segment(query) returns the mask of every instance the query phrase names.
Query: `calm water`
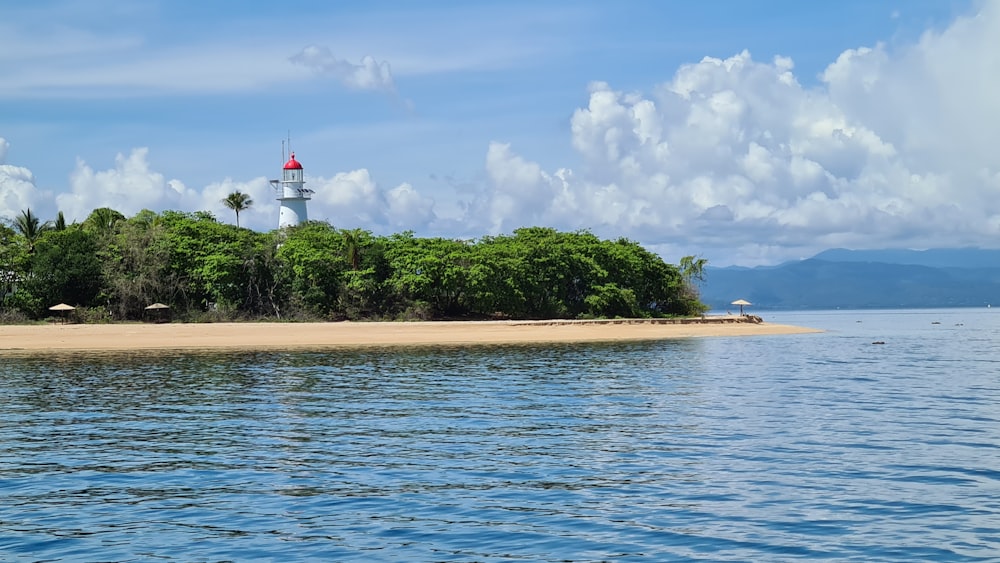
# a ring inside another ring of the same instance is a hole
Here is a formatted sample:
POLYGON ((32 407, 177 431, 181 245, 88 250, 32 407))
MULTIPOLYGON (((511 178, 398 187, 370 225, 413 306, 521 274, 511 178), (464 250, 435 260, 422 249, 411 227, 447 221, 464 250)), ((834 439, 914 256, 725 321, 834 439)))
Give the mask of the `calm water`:
POLYGON ((81 355, 0 359, 0 561, 784 561, 789 560, 1000 561, 1000 310, 976 310, 764 314, 765 319, 829 329, 825 334, 687 340, 622 344, 483 347, 293 353, 81 355))

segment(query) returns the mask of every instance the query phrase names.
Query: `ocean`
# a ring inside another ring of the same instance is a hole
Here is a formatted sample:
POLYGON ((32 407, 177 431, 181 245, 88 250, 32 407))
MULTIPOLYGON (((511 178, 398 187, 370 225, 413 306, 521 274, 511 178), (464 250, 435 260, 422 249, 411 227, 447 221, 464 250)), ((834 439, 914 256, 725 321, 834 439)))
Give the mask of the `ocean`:
POLYGON ((826 329, 826 333, 596 344, 441 347, 229 353, 60 353, 0 358, 0 561, 477 561, 587 562, 716 561, 1000 561, 1000 310, 980 309, 758 313, 768 321, 826 329))

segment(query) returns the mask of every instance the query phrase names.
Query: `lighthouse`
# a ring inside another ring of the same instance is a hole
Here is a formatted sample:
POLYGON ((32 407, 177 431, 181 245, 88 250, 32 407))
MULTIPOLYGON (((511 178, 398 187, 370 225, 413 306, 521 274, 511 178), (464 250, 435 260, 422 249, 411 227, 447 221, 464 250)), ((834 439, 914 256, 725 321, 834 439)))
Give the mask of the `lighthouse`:
POLYGON ((291 152, 288 160, 284 165, 281 180, 270 180, 280 205, 278 228, 294 226, 308 221, 307 208, 306 202, 311 198, 313 190, 305 188, 302 165, 295 158, 295 153, 291 152))

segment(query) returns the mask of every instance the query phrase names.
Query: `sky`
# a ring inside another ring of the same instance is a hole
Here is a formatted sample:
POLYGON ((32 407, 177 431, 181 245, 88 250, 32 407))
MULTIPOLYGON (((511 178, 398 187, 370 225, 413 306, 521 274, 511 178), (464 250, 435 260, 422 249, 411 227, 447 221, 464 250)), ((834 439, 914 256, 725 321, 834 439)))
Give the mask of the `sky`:
POLYGON ((379 234, 412 231, 418 236, 472 239, 534 225, 634 240, 674 263, 687 254, 705 258, 711 266, 768 265, 809 257, 826 248, 883 248, 1000 247, 1000 1, 918 0, 609 1, 273 1, 36 0, 0 5, 0 217, 12 218, 28 207, 41 218, 81 221, 96 207, 110 207, 130 216, 143 209, 211 212, 221 221, 236 222, 220 200, 237 189, 253 196, 254 206, 240 215, 240 225, 265 232, 277 227, 278 205, 268 180, 280 177, 285 149, 294 149, 313 194, 308 217, 379 234))

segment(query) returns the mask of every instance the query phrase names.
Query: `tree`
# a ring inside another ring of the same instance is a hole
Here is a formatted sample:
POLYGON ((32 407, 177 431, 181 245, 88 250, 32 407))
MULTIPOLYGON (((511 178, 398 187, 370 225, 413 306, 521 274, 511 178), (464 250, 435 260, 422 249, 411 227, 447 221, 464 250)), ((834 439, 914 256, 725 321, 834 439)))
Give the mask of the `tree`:
POLYGON ((38 217, 36 217, 29 208, 23 211, 15 219, 13 223, 14 228, 25 240, 27 244, 29 254, 33 254, 35 249, 35 244, 43 233, 52 227, 49 222, 41 223, 38 217))
POLYGON ((392 236, 387 243, 385 255, 391 272, 386 282, 396 294, 404 307, 427 306, 434 316, 464 316, 468 314, 467 297, 469 286, 468 280, 471 263, 469 247, 463 241, 440 238, 417 238, 408 232, 392 236))
POLYGON ((87 306, 92 304, 100 289, 101 263, 96 251, 97 247, 95 235, 80 229, 74 228, 61 231, 52 230, 39 239, 33 260, 31 277, 25 281, 26 288, 31 295, 39 299, 42 304, 54 304, 58 302, 87 306))
POLYGON ((236 226, 220 222, 210 212, 142 211, 129 220, 111 208, 96 208, 83 223, 68 225, 61 213, 55 228, 25 209, 7 228, 0 225, 0 304, 5 310, 20 311, 35 317, 46 313, 46 306, 58 301, 88 306, 103 306, 121 320, 141 318, 145 306, 154 301, 166 302, 183 318, 253 318, 270 315, 303 319, 450 318, 561 318, 690 316, 706 310, 697 295, 696 281, 703 279, 706 260, 685 256, 677 267, 629 239, 603 240, 586 231, 567 233, 540 227, 521 228, 509 234, 466 240, 415 237, 411 231, 382 237, 360 229, 340 230, 325 222, 313 222, 264 234, 239 227, 239 214, 253 203, 248 195, 236 191, 223 202, 237 213, 236 226))
POLYGON ((255 232, 219 222, 209 213, 198 212, 188 213, 165 211, 158 220, 164 227, 163 240, 169 251, 169 272, 178 282, 185 301, 191 306, 204 310, 212 310, 227 314, 249 312, 247 305, 251 289, 248 279, 249 271, 244 267, 252 261, 255 232))
MULTIPOLYGON (((678 268, 683 280, 683 286, 680 294, 683 299, 691 303, 696 303, 700 305, 700 293, 696 282, 704 281, 704 269, 707 263, 706 259, 688 255, 681 258, 678 268)), ((702 305, 702 312, 708 308, 702 305)))
POLYGON ((702 303, 699 295, 697 282, 705 280, 705 266, 709 261, 695 256, 686 256, 681 259, 680 263, 676 269, 680 275, 681 281, 680 287, 676 293, 676 301, 682 314, 695 315, 702 314, 708 310, 708 306, 702 303))
POLYGON ((15 231, 0 223, 0 305, 2 305, 8 296, 13 293, 17 286, 17 282, 23 277, 27 261, 27 257, 24 246, 17 243, 16 239, 17 235, 15 231))
POLYGON ((229 194, 229 195, 221 201, 226 207, 234 211, 236 215, 236 226, 239 227, 239 216, 240 212, 249 209, 254 203, 250 195, 237 190, 229 194))
POLYGON ((170 271, 171 248, 167 245, 165 227, 157 214, 148 210, 143 210, 134 217, 123 222, 112 239, 103 251, 99 251, 102 267, 103 297, 109 309, 120 319, 140 319, 146 306, 156 301, 177 305, 187 305, 180 296, 183 292, 177 275, 170 271))
POLYGON ((82 224, 83 229, 101 238, 107 239, 116 233, 119 225, 125 221, 125 216, 121 213, 113 209, 106 207, 101 207, 93 210, 87 218, 82 224))
POLYGON ((343 235, 326 222, 312 221, 289 228, 281 245, 276 252, 276 258, 281 267, 278 273, 280 283, 290 291, 290 312, 294 316, 303 314, 308 317, 329 318, 339 317, 336 307, 344 274, 351 267, 343 253, 344 241, 343 235))
POLYGON ((681 274, 687 283, 692 284, 696 281, 704 281, 704 268, 707 264, 707 260, 703 258, 699 258, 695 256, 685 256, 680 259, 679 267, 681 274))
POLYGON ((366 241, 366 233, 360 229, 340 231, 344 242, 344 252, 348 262, 351 266, 352 270, 357 271, 360 266, 362 249, 363 245, 366 241))

